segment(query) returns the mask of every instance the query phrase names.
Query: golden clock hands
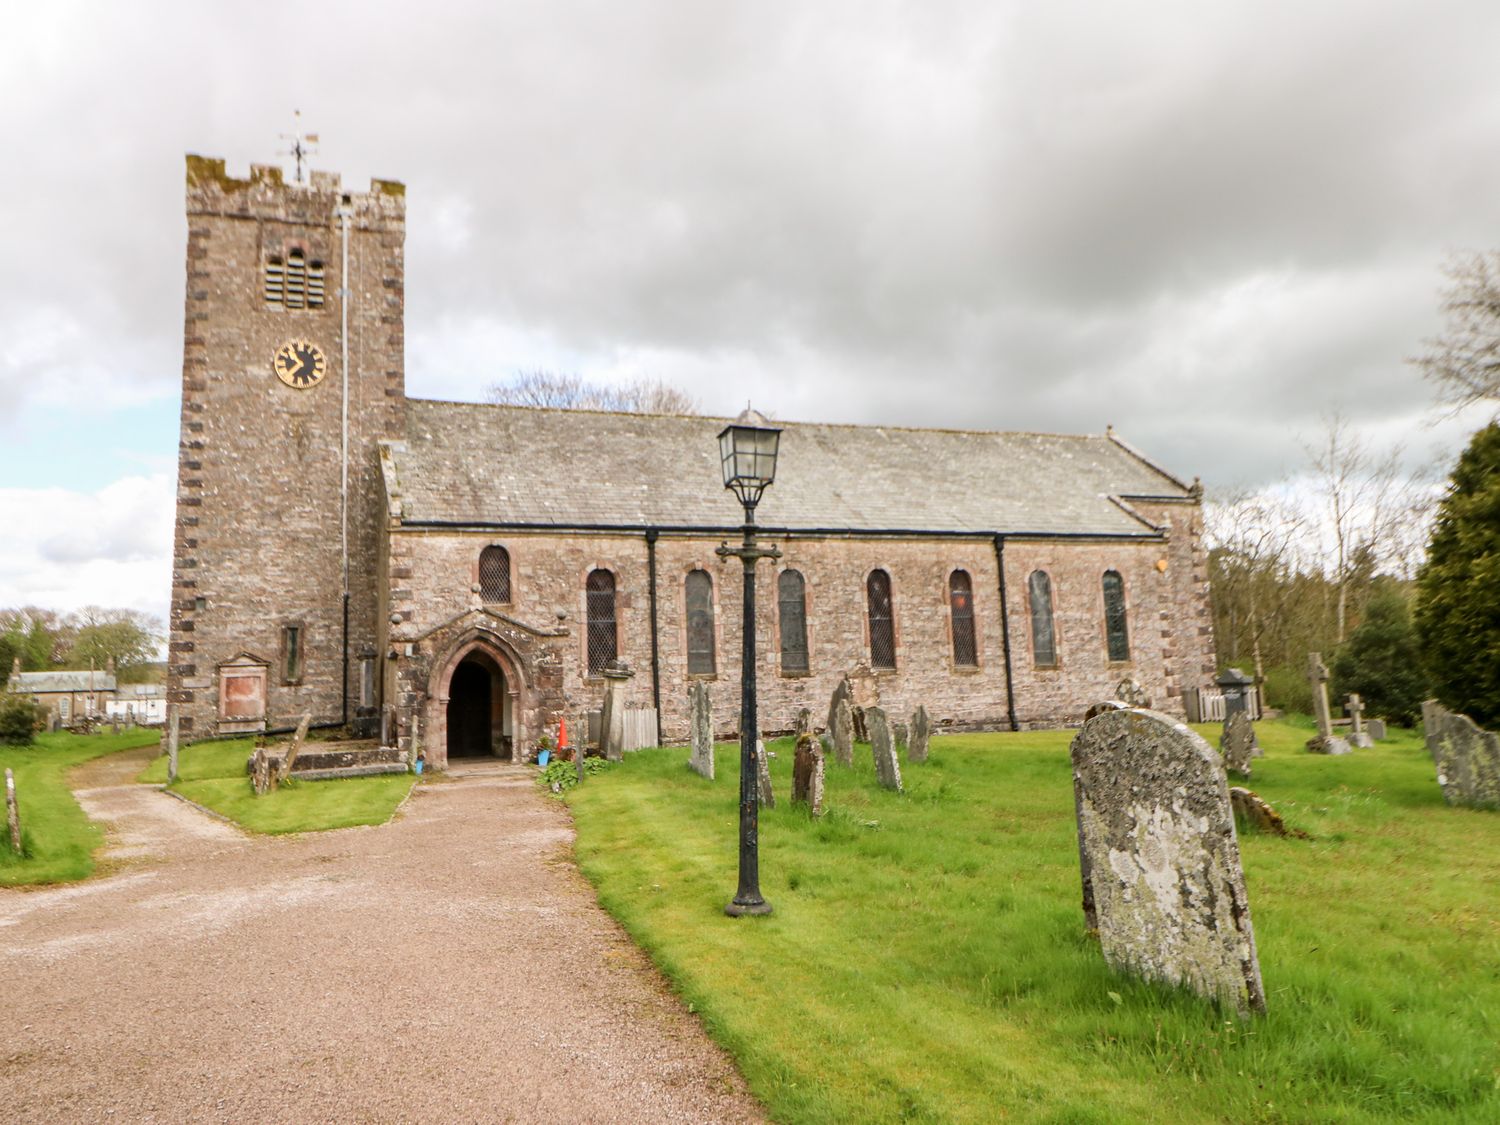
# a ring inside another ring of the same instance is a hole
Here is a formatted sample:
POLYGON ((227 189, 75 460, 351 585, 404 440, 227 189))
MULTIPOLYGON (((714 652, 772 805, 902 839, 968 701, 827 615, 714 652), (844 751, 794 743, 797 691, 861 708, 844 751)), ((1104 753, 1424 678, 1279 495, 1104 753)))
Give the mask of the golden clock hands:
POLYGON ((293 366, 286 366, 286 375, 290 378, 296 378, 305 365, 303 360, 295 352, 291 354, 282 356, 284 365, 290 360, 296 365, 293 366))

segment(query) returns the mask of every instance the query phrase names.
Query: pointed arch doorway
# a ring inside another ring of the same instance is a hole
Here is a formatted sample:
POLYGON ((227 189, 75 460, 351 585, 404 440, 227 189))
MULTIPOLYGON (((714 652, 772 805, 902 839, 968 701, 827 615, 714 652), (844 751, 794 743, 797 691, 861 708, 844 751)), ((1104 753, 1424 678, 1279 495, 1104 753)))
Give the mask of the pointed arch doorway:
POLYGON ((509 759, 512 753, 514 724, 514 696, 517 685, 510 681, 503 663, 486 646, 475 646, 460 655, 452 665, 442 706, 444 714, 446 759, 499 757, 509 759))

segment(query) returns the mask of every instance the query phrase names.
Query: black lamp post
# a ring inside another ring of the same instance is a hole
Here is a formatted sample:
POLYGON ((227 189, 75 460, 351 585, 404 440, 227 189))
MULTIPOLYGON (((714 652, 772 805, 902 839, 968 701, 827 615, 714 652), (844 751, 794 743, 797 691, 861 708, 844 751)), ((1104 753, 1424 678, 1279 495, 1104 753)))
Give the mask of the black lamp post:
POLYGON ((755 596, 755 564, 760 558, 780 558, 777 548, 757 546, 753 513, 765 489, 774 481, 781 429, 772 426, 766 418, 747 406, 746 410, 719 434, 724 484, 738 496, 744 508, 743 543, 738 549, 723 545, 716 551, 721 557, 736 556, 743 561, 743 621, 742 630, 739 884, 737 894, 724 910, 731 916, 770 914, 772 907, 760 894, 758 878, 758 806, 756 744, 758 729, 756 689, 755 596))

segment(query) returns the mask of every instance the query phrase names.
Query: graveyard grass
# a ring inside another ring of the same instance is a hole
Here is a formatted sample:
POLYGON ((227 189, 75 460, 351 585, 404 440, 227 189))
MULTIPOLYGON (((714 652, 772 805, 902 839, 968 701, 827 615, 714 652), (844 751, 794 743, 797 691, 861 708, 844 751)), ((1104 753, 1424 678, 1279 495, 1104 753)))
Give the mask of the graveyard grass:
MULTIPOLYGON (((221 814, 247 830, 263 834, 282 834, 386 823, 410 791, 416 778, 410 774, 394 774, 320 781, 293 780, 264 796, 256 797, 245 764, 254 746, 247 740, 223 740, 183 745, 179 751, 179 776, 171 789, 192 801, 221 814)), ((167 777, 167 758, 162 754, 141 775, 139 781, 165 785, 167 777)))
MULTIPOLYGON (((869 746, 857 746, 854 770, 827 763, 827 815, 816 822, 789 802, 792 756, 788 740, 771 744, 778 807, 761 811, 761 888, 775 910, 768 918, 729 920, 721 910, 736 889, 738 747, 720 745, 715 783, 688 771, 686 747, 643 751, 570 793, 580 862, 604 905, 643 946, 738 1064, 778 1122, 887 1121, 1500 1121, 1500 815, 1445 806, 1419 735, 1401 730, 1375 748, 1332 759, 1303 752, 1311 724, 1257 723, 1264 750, 1250 784, 1311 841, 1242 832, 1240 842, 1270 1014, 1244 1023, 1189 994, 1113 973, 1082 925, 1068 731, 935 737, 928 765, 903 765, 905 796, 877 788, 869 746)), ((1218 726, 1198 727, 1216 746, 1218 726)))
POLYGON ((9 766, 15 772, 24 854, 18 857, 10 846, 8 830, 0 826, 0 885, 13 886, 70 882, 86 878, 94 871, 94 853, 103 842, 103 831, 88 819, 68 786, 68 773, 73 767, 106 754, 155 744, 160 734, 155 730, 138 728, 115 734, 77 735, 66 732, 42 733, 31 747, 0 746, 0 771, 9 766))

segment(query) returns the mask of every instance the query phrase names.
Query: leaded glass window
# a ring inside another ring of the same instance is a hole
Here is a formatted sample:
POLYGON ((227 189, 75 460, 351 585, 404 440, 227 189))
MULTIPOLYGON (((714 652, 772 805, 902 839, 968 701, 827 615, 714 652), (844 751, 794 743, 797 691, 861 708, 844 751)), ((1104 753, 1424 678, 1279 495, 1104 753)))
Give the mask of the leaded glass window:
POLYGON ((778 600, 781 649, 781 669, 783 673, 806 673, 809 669, 806 617, 805 583, 802 574, 795 570, 785 570, 778 577, 778 600))
POLYGON ((688 674, 712 674, 716 672, 715 634, 711 577, 705 570, 695 569, 685 577, 685 595, 687 622, 688 674))
POLYGON ((503 546, 493 545, 485 548, 481 553, 479 563, 479 582, 482 600, 486 603, 498 603, 502 604, 511 602, 510 559, 507 551, 503 546))
POLYGON ((867 596, 872 668, 890 670, 896 668, 892 596, 890 577, 884 570, 877 569, 871 572, 867 580, 867 596))
POLYGON ((1028 581, 1034 665, 1043 666, 1055 666, 1057 662, 1052 596, 1050 577, 1046 572, 1039 570, 1032 573, 1028 581))
POLYGON ((1126 607, 1122 577, 1116 570, 1105 571, 1102 581, 1108 659, 1113 662, 1129 661, 1130 657, 1129 650, 1126 607))
POLYGON ((596 569, 589 574, 586 581, 587 639, 588 671, 596 676, 608 662, 618 656, 618 640, 616 616, 616 584, 614 575, 605 569, 596 569))
POLYGON ((977 666, 977 650, 972 585, 969 574, 963 570, 955 570, 950 577, 949 591, 954 665, 968 667, 977 666))

